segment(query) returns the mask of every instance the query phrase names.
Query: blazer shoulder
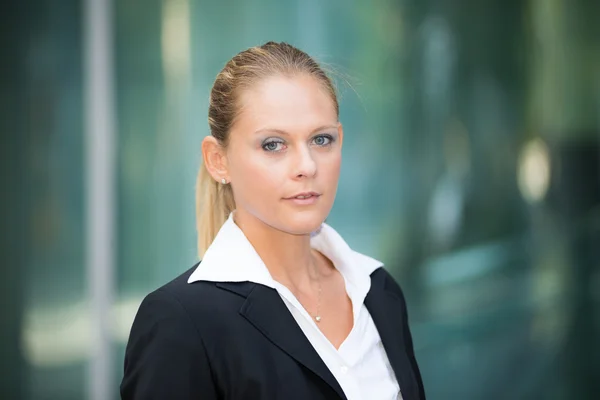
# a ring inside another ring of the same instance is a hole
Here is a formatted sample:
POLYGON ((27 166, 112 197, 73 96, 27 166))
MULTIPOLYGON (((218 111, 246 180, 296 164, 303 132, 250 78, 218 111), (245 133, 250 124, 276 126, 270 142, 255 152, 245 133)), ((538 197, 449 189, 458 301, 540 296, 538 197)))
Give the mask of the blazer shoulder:
POLYGON ((213 282, 203 281, 191 283, 188 283, 188 279, 193 272, 200 264, 198 261, 194 266, 189 269, 165 284, 156 289, 151 295, 156 292, 163 292, 175 297, 181 301, 186 302, 191 296, 198 300, 206 296, 212 296, 216 294, 216 284, 213 282))
POLYGON ((138 314, 143 314, 142 310, 152 310, 147 316, 156 316, 163 312, 167 312, 173 315, 173 310, 180 310, 176 313, 182 315, 189 314, 190 308, 190 301, 192 297, 201 298, 206 295, 210 296, 210 293, 205 294, 204 292, 211 292, 211 286, 210 281, 203 285, 198 285, 194 287, 195 294, 191 292, 191 285, 187 281, 191 274, 198 265, 198 262, 192 267, 175 278, 152 291, 144 297, 138 311, 138 314), (198 290, 200 286, 203 290, 198 290))
MULTIPOLYGON (((227 290, 227 286, 220 282, 202 281, 188 282, 189 277, 200 264, 200 261, 191 268, 181 274, 169 282, 161 286, 146 296, 143 303, 151 302, 155 306, 159 307, 168 303, 172 305, 176 304, 193 320, 204 325, 216 323, 214 316, 219 315, 223 316, 229 315, 233 312, 237 313, 243 302, 244 298, 239 296, 236 291, 227 290)), ((247 287, 239 284, 237 286, 247 287)))
POLYGON ((383 290, 396 296, 403 302, 405 302, 405 297, 400 285, 397 281, 389 272, 386 268, 382 266, 374 271, 371 275, 371 279, 372 287, 378 289, 383 290))

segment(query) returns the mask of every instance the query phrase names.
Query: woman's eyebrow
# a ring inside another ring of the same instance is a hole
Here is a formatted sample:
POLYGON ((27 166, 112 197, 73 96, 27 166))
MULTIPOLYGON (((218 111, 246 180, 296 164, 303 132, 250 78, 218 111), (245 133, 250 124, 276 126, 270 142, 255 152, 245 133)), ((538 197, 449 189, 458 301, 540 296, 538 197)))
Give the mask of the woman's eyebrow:
MULTIPOLYGON (((268 128, 263 128, 256 131, 255 130, 255 134, 264 133, 274 133, 286 136, 287 136, 291 135, 286 131, 280 129, 268 128)), ((312 130, 310 134, 313 134, 319 131, 325 130, 328 129, 337 129, 337 125, 324 125, 312 130)))

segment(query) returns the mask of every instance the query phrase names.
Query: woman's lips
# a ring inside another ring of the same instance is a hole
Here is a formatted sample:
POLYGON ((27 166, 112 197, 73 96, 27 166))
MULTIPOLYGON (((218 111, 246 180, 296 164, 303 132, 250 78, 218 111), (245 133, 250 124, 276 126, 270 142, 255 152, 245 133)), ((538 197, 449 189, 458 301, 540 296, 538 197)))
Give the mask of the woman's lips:
POLYGON ((301 193, 293 197, 283 199, 292 202, 293 204, 300 205, 310 205, 315 204, 318 200, 320 196, 321 195, 313 192, 309 192, 311 193, 301 193))

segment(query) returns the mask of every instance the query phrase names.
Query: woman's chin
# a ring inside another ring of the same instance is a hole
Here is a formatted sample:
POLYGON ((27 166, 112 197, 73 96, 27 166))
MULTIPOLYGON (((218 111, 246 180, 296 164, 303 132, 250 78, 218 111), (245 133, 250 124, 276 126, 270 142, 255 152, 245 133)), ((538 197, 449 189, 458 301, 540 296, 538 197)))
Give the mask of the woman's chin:
POLYGON ((257 218, 266 224, 278 230, 294 235, 309 235, 319 231, 328 214, 322 210, 313 210, 301 212, 290 212, 286 209, 285 212, 265 213, 262 215, 256 215, 257 218))
POLYGON ((285 230, 292 234, 301 235, 305 235, 312 234, 316 232, 320 229, 325 217, 316 217, 308 218, 308 216, 304 216, 304 218, 297 218, 287 222, 286 225, 287 225, 285 230))

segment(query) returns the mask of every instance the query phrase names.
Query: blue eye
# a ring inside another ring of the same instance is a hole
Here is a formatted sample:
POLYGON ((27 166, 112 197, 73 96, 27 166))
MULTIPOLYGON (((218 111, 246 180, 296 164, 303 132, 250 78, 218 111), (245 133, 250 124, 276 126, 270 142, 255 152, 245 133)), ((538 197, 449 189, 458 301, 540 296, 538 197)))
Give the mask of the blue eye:
POLYGON ((281 141, 273 140, 271 141, 265 142, 262 146, 263 150, 264 150, 268 152, 275 152, 280 151, 282 150, 283 142, 281 141))
POLYGON ((318 135, 313 139, 314 143, 318 146, 325 146, 330 145, 333 141, 333 137, 330 135, 318 135))

